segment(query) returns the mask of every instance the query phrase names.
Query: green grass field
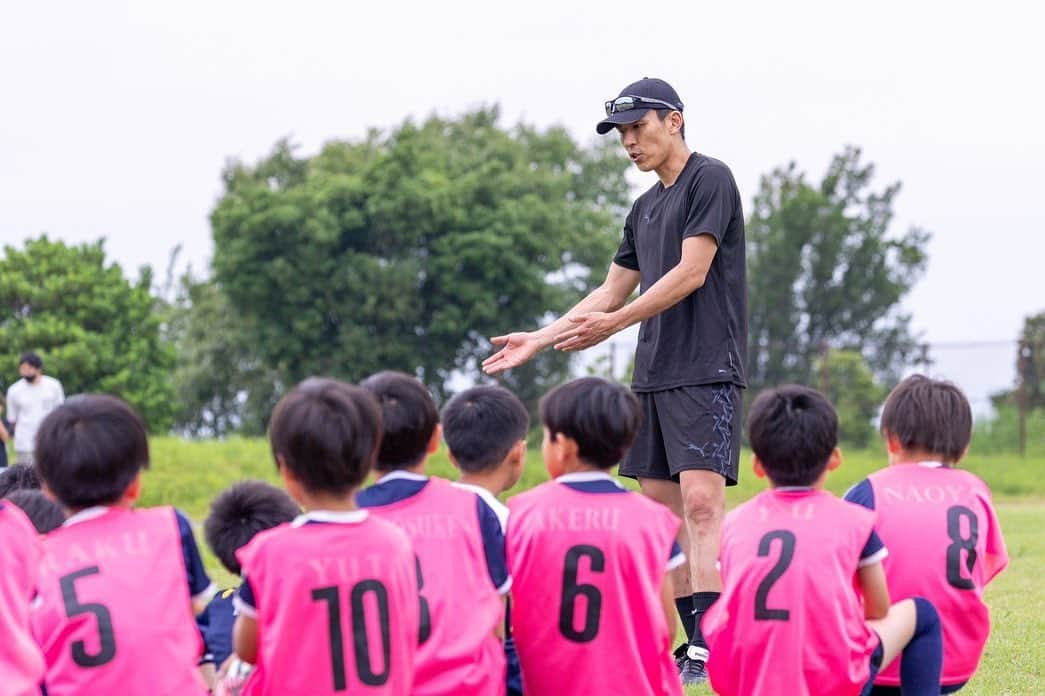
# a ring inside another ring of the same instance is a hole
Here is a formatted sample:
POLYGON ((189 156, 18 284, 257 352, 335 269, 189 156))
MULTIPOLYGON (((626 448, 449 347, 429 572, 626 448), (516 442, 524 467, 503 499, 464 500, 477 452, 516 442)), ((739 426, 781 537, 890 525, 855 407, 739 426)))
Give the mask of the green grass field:
MULTIPOLYGON (((992 607, 993 632, 979 673, 961 693, 986 696, 1045 694, 1042 678, 1045 665, 1045 595, 1036 581, 1045 576, 1045 540, 1039 531, 1045 527, 1045 459, 1041 455, 1021 459, 1015 455, 983 455, 973 452, 962 465, 986 480, 993 489, 1011 560, 1009 568, 988 588, 987 597, 992 607)), ((247 477, 278 482, 266 441, 234 438, 224 441, 188 441, 160 437, 151 441, 153 464, 145 479, 142 505, 173 504, 188 513, 198 524, 205 518, 210 500, 227 485, 247 477)), ((838 494, 883 464, 880 452, 857 452, 846 455, 843 467, 829 478, 828 487, 838 494)), ((750 474, 749 457, 745 456, 741 470, 741 484, 728 490, 728 505, 735 505, 761 490, 764 484, 750 474)), ((537 452, 530 452, 524 477, 515 490, 520 491, 548 479, 537 452)), ((198 534, 208 569, 219 584, 227 587, 235 581, 214 559, 198 534)), ((444 453, 439 452, 429 461, 429 473, 452 478, 455 474, 444 453)), ((696 688, 687 691, 689 696, 711 694, 710 689, 696 688)))

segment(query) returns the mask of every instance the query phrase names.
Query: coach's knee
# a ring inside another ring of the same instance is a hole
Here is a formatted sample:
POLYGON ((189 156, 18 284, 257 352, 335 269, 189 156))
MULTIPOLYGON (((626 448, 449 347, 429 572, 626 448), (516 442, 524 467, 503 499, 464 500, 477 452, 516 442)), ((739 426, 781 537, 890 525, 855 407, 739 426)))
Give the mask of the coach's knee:
POLYGON ((703 485, 690 485, 683 489, 682 493, 684 512, 687 520, 698 529, 702 529, 717 525, 716 523, 724 516, 725 506, 725 496, 723 486, 703 485))

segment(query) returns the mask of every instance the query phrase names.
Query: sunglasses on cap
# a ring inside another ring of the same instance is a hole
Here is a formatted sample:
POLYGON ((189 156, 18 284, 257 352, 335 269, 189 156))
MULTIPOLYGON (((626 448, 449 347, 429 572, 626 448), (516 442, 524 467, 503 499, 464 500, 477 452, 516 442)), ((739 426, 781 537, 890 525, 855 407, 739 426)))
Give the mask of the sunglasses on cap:
POLYGON ((657 105, 662 108, 665 107, 674 111, 682 111, 682 106, 669 103, 669 102, 651 98, 632 96, 622 96, 604 103, 607 116, 635 109, 643 109, 656 108, 650 105, 657 105))

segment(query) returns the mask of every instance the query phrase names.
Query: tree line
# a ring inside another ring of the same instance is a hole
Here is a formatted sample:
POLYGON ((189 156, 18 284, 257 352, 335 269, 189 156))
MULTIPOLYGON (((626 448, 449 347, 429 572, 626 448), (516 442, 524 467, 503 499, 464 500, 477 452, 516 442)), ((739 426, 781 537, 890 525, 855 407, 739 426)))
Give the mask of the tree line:
MULTIPOLYGON (((418 375, 440 399, 481 374, 477 365, 491 350, 487 339, 511 326, 542 323, 550 310, 563 311, 601 281, 617 244, 631 197, 625 174, 630 165, 615 143, 580 144, 561 128, 503 127, 496 108, 484 108, 450 119, 408 120, 388 132, 371 130, 364 139, 331 141, 312 157, 302 156, 284 139, 257 163, 230 162, 221 174, 223 191, 210 216, 214 247, 212 268, 187 272, 163 292, 147 267, 132 281, 106 254, 103 242, 71 246, 42 237, 4 248, 0 263, 0 365, 14 366, 21 351, 35 349, 70 392, 101 391, 120 395, 139 408, 152 431, 215 436, 263 433, 272 407, 286 389, 307 375, 320 374, 353 381, 386 367, 418 375)), ((896 235, 890 228, 899 182, 876 188, 873 167, 855 147, 840 152, 817 183, 792 163, 764 175, 748 209, 747 232, 750 316, 749 375, 751 389, 789 381, 824 385, 841 412, 844 440, 863 445, 870 439, 873 412, 917 345, 900 302, 925 269, 928 233, 916 227, 896 235)), ((569 375, 570 356, 550 351, 502 379, 532 407, 547 388, 569 375)))

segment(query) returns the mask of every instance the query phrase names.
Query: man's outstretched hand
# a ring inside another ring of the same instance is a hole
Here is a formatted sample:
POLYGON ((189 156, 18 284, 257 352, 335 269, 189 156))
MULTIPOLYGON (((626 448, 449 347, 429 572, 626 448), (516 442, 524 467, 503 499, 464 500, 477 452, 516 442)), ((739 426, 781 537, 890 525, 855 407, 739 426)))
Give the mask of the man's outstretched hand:
POLYGON ((555 336, 554 349, 567 352, 582 350, 603 342, 622 328, 615 314, 601 312, 590 312, 569 317, 571 328, 555 336))
POLYGON ((542 345, 534 333, 524 332, 517 332, 491 338, 492 345, 503 346, 499 351, 485 360, 482 365, 483 371, 488 374, 495 374, 523 364, 529 360, 542 349, 542 345))

